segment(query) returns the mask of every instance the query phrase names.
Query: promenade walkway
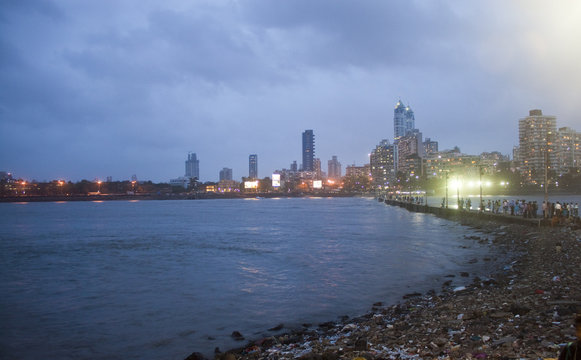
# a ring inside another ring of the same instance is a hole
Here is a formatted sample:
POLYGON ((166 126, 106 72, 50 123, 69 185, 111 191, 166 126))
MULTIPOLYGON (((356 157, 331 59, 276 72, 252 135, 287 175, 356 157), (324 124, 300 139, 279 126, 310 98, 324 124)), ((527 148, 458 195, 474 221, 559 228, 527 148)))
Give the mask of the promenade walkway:
MULTIPOLYGON (((413 212, 430 213, 440 217, 452 219, 465 218, 477 218, 482 220, 486 220, 504 223, 519 224, 538 227, 545 226, 555 226, 560 224, 552 224, 551 219, 535 218, 526 218, 522 216, 502 214, 498 214, 485 211, 471 210, 451 208, 447 208, 437 207, 397 200, 378 198, 378 200, 384 202, 388 205, 401 207, 413 212)), ((578 217, 575 221, 579 222, 578 217)))

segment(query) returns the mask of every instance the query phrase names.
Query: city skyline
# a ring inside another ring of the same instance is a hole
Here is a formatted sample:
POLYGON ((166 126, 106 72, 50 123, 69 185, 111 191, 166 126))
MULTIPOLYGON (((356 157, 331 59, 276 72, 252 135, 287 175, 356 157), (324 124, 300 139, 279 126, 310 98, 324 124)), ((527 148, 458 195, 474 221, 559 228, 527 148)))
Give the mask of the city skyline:
POLYGON ((0 94, 0 169, 31 180, 129 179, 135 173, 138 179, 164 182, 183 174, 184 154, 193 151, 200 161, 200 179, 213 181, 225 164, 236 174, 248 174, 247 154, 259 154, 262 178, 302 157, 299 134, 310 128, 317 134, 316 157, 325 163, 335 154, 343 165, 368 163, 368 153, 383 139, 394 139, 393 107, 398 99, 413 110, 424 136, 437 140, 441 150, 457 147, 469 154, 494 151, 510 154, 518 142, 518 120, 531 108, 556 116, 559 126, 581 130, 581 117, 577 100, 581 94, 581 50, 571 45, 580 31, 581 4, 572 0, 549 4, 541 1, 424 3, 418 2, 294 2, 275 5, 265 0, 238 4, 228 1, 169 1, 162 4, 137 2, 79 3, 71 0, 37 2, 24 0, 0 6, 0 87, 7 90, 0 94))

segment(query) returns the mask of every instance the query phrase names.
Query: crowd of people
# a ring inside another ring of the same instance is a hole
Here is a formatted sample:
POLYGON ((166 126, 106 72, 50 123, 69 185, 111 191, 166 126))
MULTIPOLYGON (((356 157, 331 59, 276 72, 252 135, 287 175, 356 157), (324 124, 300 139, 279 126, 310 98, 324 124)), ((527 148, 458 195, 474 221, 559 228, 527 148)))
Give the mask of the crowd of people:
MULTIPOLYGON (((555 217, 568 219, 579 218, 579 204, 571 202, 543 202, 539 208, 537 201, 516 200, 512 199, 508 200, 507 199, 499 200, 501 199, 483 201, 479 208, 473 208, 470 199, 459 198, 458 203, 458 209, 463 210, 480 210, 497 214, 517 216, 522 216, 526 218, 536 218, 540 216, 544 218, 551 218, 555 217)), ((444 207, 445 199, 442 199, 442 207, 444 207)))

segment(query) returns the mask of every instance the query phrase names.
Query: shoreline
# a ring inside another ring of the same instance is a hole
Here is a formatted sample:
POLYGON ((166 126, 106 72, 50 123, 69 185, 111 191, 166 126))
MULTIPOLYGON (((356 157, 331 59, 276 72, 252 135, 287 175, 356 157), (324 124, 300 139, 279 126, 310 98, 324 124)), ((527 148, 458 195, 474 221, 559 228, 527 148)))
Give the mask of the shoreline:
POLYGON ((276 198, 290 198, 313 197, 371 197, 371 195, 327 192, 320 192, 318 193, 223 193, 181 194, 158 195, 156 194, 135 194, 131 195, 123 194, 78 195, 40 196, 20 196, 0 197, 0 203, 17 203, 40 202, 66 202, 89 201, 120 201, 151 200, 197 200, 220 199, 276 198))
MULTIPOLYGON (((308 328, 252 341, 239 348, 216 354, 215 359, 278 359, 287 358, 318 359, 361 358, 370 359, 492 358, 557 358, 562 344, 574 340, 573 320, 575 313, 581 312, 581 231, 564 228, 539 228, 518 224, 500 224, 486 219, 472 218, 459 218, 453 220, 493 238, 489 246, 506 249, 513 261, 492 273, 488 279, 475 278, 472 283, 464 287, 452 288, 444 283, 441 292, 430 291, 425 294, 411 293, 395 304, 376 303, 370 312, 356 318, 321 324, 316 328, 308 328)), ((186 360, 205 359, 201 353, 192 353, 186 360)))

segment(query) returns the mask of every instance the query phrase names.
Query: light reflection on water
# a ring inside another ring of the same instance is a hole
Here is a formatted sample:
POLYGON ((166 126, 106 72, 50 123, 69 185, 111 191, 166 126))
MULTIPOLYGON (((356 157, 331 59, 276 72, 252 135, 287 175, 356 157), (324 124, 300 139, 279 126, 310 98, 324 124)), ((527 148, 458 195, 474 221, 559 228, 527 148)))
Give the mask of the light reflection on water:
POLYGON ((396 207, 389 207, 372 199, 350 198, 317 198, 313 199, 261 199, 257 201, 224 200, 212 201, 70 202, 66 204, 36 203, 21 208, 15 204, 0 204, 0 293, 4 294, 0 299, 0 346, 9 357, 36 358, 119 358, 150 359, 167 358, 182 359, 194 351, 202 351, 211 357, 213 349, 241 346, 229 337, 235 329, 250 339, 269 335, 267 329, 281 323, 291 327, 333 320, 342 315, 361 315, 376 301, 395 302, 405 293, 440 287, 445 275, 465 270, 469 259, 482 257, 488 252, 486 248, 463 237, 471 232, 456 224, 428 215, 411 213, 396 207))

